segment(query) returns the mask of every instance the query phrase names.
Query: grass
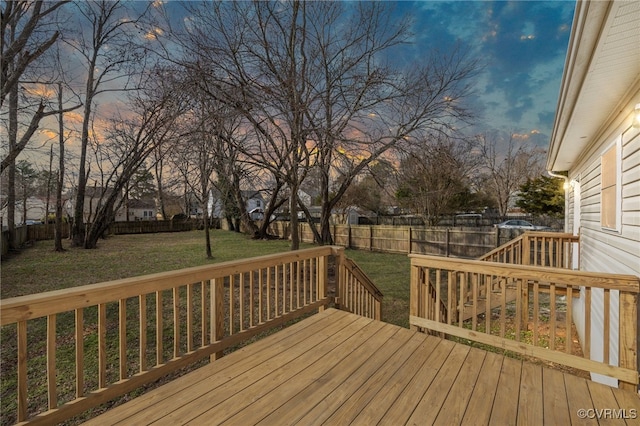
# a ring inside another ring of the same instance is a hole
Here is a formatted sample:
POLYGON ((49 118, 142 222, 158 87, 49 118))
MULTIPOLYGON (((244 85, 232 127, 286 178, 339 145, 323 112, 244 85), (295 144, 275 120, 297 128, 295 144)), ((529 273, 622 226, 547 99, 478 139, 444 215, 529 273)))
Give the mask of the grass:
MULTIPOLYGON (((197 231, 173 233, 112 236, 99 242, 99 249, 91 250, 68 247, 62 254, 54 251, 53 241, 38 241, 30 248, 2 259, 0 295, 2 299, 130 277, 232 260, 288 251, 290 242, 283 240, 254 240, 242 234, 218 230, 212 231, 213 260, 205 257, 204 231, 197 231)), ((383 293, 383 320, 408 328, 409 284, 409 260, 406 255, 381 253, 365 251, 347 250, 346 254, 357 262, 383 293)), ((302 248, 313 247, 309 244, 303 244, 302 248)))

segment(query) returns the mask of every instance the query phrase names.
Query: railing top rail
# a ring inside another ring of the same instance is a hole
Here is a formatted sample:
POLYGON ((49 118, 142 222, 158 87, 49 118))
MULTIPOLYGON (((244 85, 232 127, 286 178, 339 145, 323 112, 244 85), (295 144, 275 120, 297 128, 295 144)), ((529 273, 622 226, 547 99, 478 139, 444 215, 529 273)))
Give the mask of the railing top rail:
POLYGON ((522 234, 517 237, 511 240, 507 243, 500 246, 490 251, 479 258, 480 259, 489 259, 494 255, 503 251, 508 247, 510 247, 515 246, 518 242, 523 240, 523 235, 525 234, 522 234))
POLYGON ((373 296, 376 300, 381 301, 383 297, 383 293, 377 288, 373 282, 359 266, 351 259, 345 257, 345 265, 359 280, 367 289, 373 296))
POLYGON ((425 255, 411 254, 411 265, 453 270, 463 272, 469 272, 523 279, 538 280, 544 282, 551 282, 563 288, 568 285, 577 286, 589 286, 607 289, 624 291, 630 293, 640 293, 640 278, 633 275, 611 274, 596 272, 577 271, 548 267, 497 263, 478 260, 456 259, 425 255))
POLYGON ((205 280, 220 278, 231 275, 302 260, 323 256, 333 255, 337 247, 329 246, 320 247, 279 253, 244 259, 222 262, 220 263, 134 277, 70 288, 0 300, 0 326, 59 313, 168 289, 180 284, 196 283, 205 280))

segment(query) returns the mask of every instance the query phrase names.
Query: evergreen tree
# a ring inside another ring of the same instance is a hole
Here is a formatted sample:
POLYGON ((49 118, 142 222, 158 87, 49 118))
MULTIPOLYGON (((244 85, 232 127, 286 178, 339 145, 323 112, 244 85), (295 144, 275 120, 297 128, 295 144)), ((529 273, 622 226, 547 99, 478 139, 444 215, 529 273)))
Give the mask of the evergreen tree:
POLYGON ((563 183, 562 179, 542 175, 540 177, 528 179, 520 188, 519 198, 516 203, 517 206, 523 209, 528 213, 536 215, 547 215, 555 217, 562 217, 564 214, 564 208, 565 204, 564 197, 563 183))

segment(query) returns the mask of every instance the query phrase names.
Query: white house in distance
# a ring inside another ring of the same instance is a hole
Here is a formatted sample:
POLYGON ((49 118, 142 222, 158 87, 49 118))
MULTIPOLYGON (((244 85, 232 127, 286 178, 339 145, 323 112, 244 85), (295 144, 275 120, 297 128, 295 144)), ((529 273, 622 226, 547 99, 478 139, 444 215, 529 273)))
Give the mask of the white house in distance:
MULTIPOLYGON (((565 230, 580 236, 579 270, 640 276, 640 1, 578 1, 576 9, 547 161, 547 168, 551 173, 566 177, 566 207, 565 230)), ((603 291, 592 295, 592 338, 590 351, 592 359, 602 361, 603 337, 593 333, 603 325, 603 291)), ((618 363, 618 294, 611 293, 610 307, 613 317, 610 323, 610 359, 614 365, 618 363)), ((585 312, 584 296, 573 305, 574 311, 585 312)), ((592 375, 594 380, 616 385, 615 381, 603 376, 592 375)), ((575 323, 583 342, 585 323, 575 323)))

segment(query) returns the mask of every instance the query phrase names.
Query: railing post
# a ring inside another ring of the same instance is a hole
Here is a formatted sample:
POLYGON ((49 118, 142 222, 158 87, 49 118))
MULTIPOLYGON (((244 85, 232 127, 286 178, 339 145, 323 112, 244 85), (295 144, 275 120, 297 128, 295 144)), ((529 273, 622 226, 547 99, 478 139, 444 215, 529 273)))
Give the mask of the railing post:
MULTIPOLYGON (((413 264, 413 261, 412 261, 410 273, 410 307, 409 305, 410 313, 409 311, 410 316, 418 316, 419 312, 418 306, 419 304, 419 267, 413 264)), ((411 324, 410 327, 411 330, 418 330, 417 326, 411 324)))
POLYGON ((523 235, 522 242, 522 265, 530 265, 531 263, 531 249, 530 245, 531 245, 528 233, 525 232, 523 235))
MULTIPOLYGON (((211 285, 210 295, 211 301, 210 317, 211 325, 211 330, 210 343, 212 344, 222 339, 224 335, 224 279, 210 279, 211 285)), ((223 352, 217 352, 211 355, 210 360, 213 361, 222 357, 223 352)))
MULTIPOLYGON (((345 277, 344 266, 344 253, 345 249, 342 247, 336 247, 334 251, 335 263, 335 299, 334 303, 339 310, 344 296, 345 277)), ((350 226, 349 228, 349 235, 350 233, 350 226)))
MULTIPOLYGON (((620 291, 619 298, 619 366, 640 372, 640 365, 638 357, 638 327, 640 319, 638 315, 638 294, 634 294, 620 291)), ((636 392, 638 388, 636 384, 624 382, 620 381, 619 388, 636 392)))

